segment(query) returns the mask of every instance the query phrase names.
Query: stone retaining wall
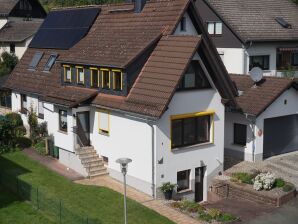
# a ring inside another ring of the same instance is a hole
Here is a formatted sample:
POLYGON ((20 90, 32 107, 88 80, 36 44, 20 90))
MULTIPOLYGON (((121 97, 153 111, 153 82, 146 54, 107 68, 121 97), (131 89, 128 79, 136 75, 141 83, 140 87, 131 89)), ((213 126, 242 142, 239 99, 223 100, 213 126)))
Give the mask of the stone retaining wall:
POLYGON ((216 194, 222 198, 242 199, 247 200, 258 203, 265 204, 278 207, 294 198, 296 195, 296 191, 294 188, 293 190, 289 192, 285 192, 281 195, 275 196, 277 195, 266 195, 261 191, 256 191, 249 186, 245 184, 238 184, 225 180, 216 180, 213 184, 211 188, 211 191, 216 194))

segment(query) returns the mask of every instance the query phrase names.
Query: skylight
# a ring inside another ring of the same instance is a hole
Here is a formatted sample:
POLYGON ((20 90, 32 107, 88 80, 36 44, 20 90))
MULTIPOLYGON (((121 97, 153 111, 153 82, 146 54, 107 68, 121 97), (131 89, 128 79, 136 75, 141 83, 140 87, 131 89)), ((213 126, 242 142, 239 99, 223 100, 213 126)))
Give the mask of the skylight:
POLYGON ((43 55, 43 52, 36 52, 33 57, 29 65, 29 69, 36 69, 37 66, 41 59, 43 55))
POLYGON ((49 58, 44 68, 44 71, 50 71, 50 70, 55 62, 57 57, 57 54, 56 53, 52 53, 49 58))
POLYGON ((286 21, 283 17, 276 17, 275 19, 277 22, 278 23, 284 28, 291 29, 292 28, 291 24, 286 21))

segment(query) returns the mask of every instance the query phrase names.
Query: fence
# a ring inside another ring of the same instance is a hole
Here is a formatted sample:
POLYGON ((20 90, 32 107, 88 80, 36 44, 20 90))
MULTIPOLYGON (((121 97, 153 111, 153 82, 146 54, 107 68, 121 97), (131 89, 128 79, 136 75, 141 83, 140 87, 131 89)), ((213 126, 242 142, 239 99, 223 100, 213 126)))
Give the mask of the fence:
POLYGON ((4 172, 0 172, 0 185, 10 191, 17 196, 22 199, 30 202, 35 208, 43 213, 52 220, 56 223, 65 224, 98 224, 102 223, 98 220, 89 219, 88 217, 83 217, 74 213, 63 205, 63 201, 59 199, 50 197, 45 194, 39 190, 39 188, 34 187, 27 183, 14 176, 10 175, 11 174, 4 172))

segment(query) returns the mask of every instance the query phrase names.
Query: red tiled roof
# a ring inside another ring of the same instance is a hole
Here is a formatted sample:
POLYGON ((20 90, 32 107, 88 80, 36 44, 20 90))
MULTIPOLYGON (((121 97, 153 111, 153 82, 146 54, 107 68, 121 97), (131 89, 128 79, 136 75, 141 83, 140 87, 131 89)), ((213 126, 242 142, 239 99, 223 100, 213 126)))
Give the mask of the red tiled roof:
POLYGON ((239 96, 235 98, 244 113, 246 113, 257 116, 259 115, 268 107, 286 90, 294 83, 293 79, 286 78, 270 77, 264 77, 256 86, 251 79, 249 75, 242 75, 230 74, 231 79, 234 81, 238 89, 242 92, 239 96))

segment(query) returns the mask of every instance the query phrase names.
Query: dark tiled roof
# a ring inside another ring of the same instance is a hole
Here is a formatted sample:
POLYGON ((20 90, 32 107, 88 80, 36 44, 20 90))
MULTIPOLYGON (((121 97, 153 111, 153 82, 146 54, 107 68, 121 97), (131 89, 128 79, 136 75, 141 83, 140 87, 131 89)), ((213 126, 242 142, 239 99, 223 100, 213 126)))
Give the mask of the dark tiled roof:
POLYGON ((19 1, 20 0, 0 0, 0 16, 3 15, 8 15, 19 1))
POLYGON ((0 76, 0 90, 4 88, 3 87, 5 83, 9 76, 10 75, 3 75, 5 76, 0 76))
POLYGON ((265 77, 255 86, 249 75, 242 75, 230 74, 231 79, 234 81, 237 87, 242 93, 236 99, 243 112, 246 113, 257 116, 259 115, 269 106, 287 89, 295 82, 291 79, 287 78, 269 77, 265 77))
POLYGON ((101 12, 87 36, 69 51, 69 54, 62 60, 76 63, 80 63, 94 65, 122 67, 126 67, 130 63, 162 34, 171 34, 175 27, 180 17, 188 4, 189 0, 177 0, 173 1, 148 1, 141 13, 133 13, 133 4, 109 5, 101 6, 101 12), (111 12, 114 10, 120 10, 126 9, 125 11, 119 12, 111 12))
POLYGON ((298 6, 291 0, 204 0, 213 8, 226 23, 230 26, 243 42, 254 41, 285 41, 298 40, 298 6), (275 21, 275 17, 283 17, 286 21, 292 25, 292 29, 287 29, 283 27, 275 21))
POLYGON ((31 21, 24 21, 21 19, 15 19, 13 20, 8 22, 0 31, 0 42, 21 42, 28 38, 32 36, 36 33, 43 21, 44 20, 38 19, 34 19, 31 21))
POLYGON ((98 95, 92 103, 108 107, 119 107, 123 110, 128 110, 133 112, 156 117, 160 117, 171 99, 176 87, 185 71, 188 64, 197 49, 201 39, 199 36, 173 36, 171 35, 162 37, 155 49, 152 53, 137 79, 127 98, 116 97, 110 99, 104 95, 98 95))

